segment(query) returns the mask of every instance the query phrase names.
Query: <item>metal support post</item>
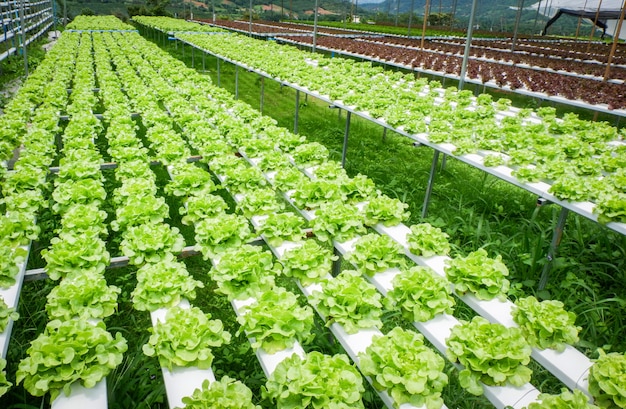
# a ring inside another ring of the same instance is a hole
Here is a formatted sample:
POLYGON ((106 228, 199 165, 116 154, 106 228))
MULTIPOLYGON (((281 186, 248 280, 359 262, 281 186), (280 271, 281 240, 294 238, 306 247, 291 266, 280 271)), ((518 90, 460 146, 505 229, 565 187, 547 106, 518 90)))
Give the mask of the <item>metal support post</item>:
POLYGON ((264 82, 265 84, 264 78, 262 75, 260 78, 261 83, 260 102, 260 111, 261 115, 263 113, 264 103, 264 82))
POLYGON ((425 219, 427 215, 429 203, 436 174, 437 169, 436 169, 439 156, 440 152, 438 150, 434 150, 434 154, 433 159, 431 166, 430 174, 427 188, 423 205, 422 214, 422 218, 425 219))
POLYGON ((561 210, 557 224, 554 231, 553 236, 547 256, 546 255, 547 262, 544 266, 540 279, 538 287, 539 290, 543 290, 548 282, 549 274, 555 257, 562 238, 564 228, 567 218, 569 211, 568 209, 563 207, 561 210))
POLYGON ((181 40, 182 56, 184 60, 185 57, 185 49, 184 44, 181 40))
POLYGON ((383 127, 383 131, 382 140, 385 141, 386 141, 387 137, 387 128, 385 127, 383 127))
POLYGON ((477 0, 473 0, 470 16, 468 27, 467 35, 464 52, 463 60, 461 69, 460 78, 458 89, 461 90, 463 89, 465 83, 465 79, 469 57, 474 25, 475 18, 477 6, 477 0))
POLYGON ((239 67, 237 64, 235 67, 235 99, 237 100, 239 96, 239 67))
POLYGON ((343 168, 345 168, 346 159, 348 144, 349 133, 350 129, 351 115, 351 111, 347 111, 345 127, 344 139, 343 144, 342 159, 341 163, 343 168))
POLYGON ((333 261, 332 270, 332 275, 336 277, 337 275, 341 273, 341 269, 342 257, 341 253, 335 248, 334 249, 334 253, 336 257, 337 255, 337 260, 333 261))
POLYGON ((25 19, 24 0, 22 0, 19 7, 20 27, 22 52, 24 61, 24 66, 25 78, 28 77, 29 72, 28 71, 28 61, 26 41, 26 27, 24 19, 25 19))
POLYGON ((294 134, 298 134, 299 111, 300 103, 300 91, 296 89, 295 109, 294 128, 294 134))
POLYGON ((202 55, 202 62, 203 72, 206 72, 205 60, 206 54, 203 50, 202 55))
POLYGON ((195 47, 191 46, 192 65, 192 69, 195 69, 195 47))
POLYGON ((220 63, 220 59, 221 58, 217 57, 217 83, 218 87, 221 86, 221 78, 220 63))

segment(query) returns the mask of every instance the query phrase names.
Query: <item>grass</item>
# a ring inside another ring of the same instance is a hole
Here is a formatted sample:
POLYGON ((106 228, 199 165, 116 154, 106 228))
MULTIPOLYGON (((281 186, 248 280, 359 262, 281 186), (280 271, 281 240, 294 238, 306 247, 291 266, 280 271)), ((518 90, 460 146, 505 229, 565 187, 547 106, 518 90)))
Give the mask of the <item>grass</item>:
MULTIPOLYGON (((583 327, 579 347, 592 357, 597 347, 604 346, 607 350, 623 352, 626 348, 623 318, 626 312, 624 281, 626 269, 626 238, 571 213, 546 291, 538 292, 537 285, 560 209, 553 205, 537 207, 535 196, 451 158, 439 168, 427 217, 422 220, 421 212, 433 154, 431 149, 423 146, 415 147, 409 140, 391 132, 384 136, 381 128, 352 115, 346 167, 349 174, 363 173, 371 177, 382 192, 409 203, 411 213, 410 224, 426 220, 450 233, 454 254, 464 255, 483 246, 492 255, 501 254, 511 273, 512 297, 536 294, 562 301, 579 316, 577 323, 583 327)), ((117 313, 105 321, 111 332, 122 332, 129 345, 124 361, 108 379, 110 408, 166 408, 167 404, 158 360, 143 355, 140 348, 149 336, 150 321, 148 313, 134 310, 129 297, 136 284, 134 266, 106 271, 107 282, 122 289, 117 313)), ((16 322, 8 357, 8 375, 12 377, 19 361, 25 356, 28 343, 41 332, 47 320, 45 313, 46 296, 56 283, 48 281, 25 282, 20 307, 21 319, 16 322)), ((309 140, 321 142, 329 148, 332 159, 341 159, 346 114, 301 94, 299 129, 309 140)), ((256 402, 266 408, 272 407, 271 403, 263 400, 260 391, 266 379, 247 340, 242 335, 215 351, 214 370, 218 378, 225 375, 242 380, 253 390, 256 402)), ((215 292, 216 285, 208 276, 210 265, 199 256, 184 258, 190 274, 205 284, 192 303, 223 322, 226 329, 234 335, 239 327, 229 301, 215 292)), ((289 130, 294 127, 295 91, 265 79, 264 111, 289 130)), ((443 395, 448 407, 471 409, 491 406, 484 397, 474 397, 463 391, 458 382, 458 372, 450 363, 445 370, 451 380, 443 395)), ((36 408, 48 406, 47 398, 31 397, 20 385, 0 399, 0 408, 36 408)), ((260 78, 255 74, 239 70, 239 97, 256 108, 260 107, 260 78)), ((314 341, 304 349, 333 354, 343 351, 318 319, 314 341)), ((558 392, 562 385, 538 365, 534 365, 533 383, 545 392, 558 392)), ((167 198, 170 211, 169 225, 180 227, 188 245, 193 243, 193 229, 181 225, 178 199, 167 198)), ((221 85, 234 93, 234 69, 231 65, 221 64, 221 85)), ((384 332, 397 325, 412 327, 397 314, 387 313, 384 317, 384 332)), ((384 407, 370 387, 364 397, 367 409, 384 407)), ((455 317, 468 320, 476 313, 460 302, 455 309, 455 317)), ((208 75, 217 83, 215 58, 205 60, 208 75)), ((108 194, 117 186, 112 171, 104 171, 108 194)), ((167 174, 162 168, 154 167, 160 190, 167 182, 167 174)), ((108 242, 112 256, 119 255, 116 236, 110 235, 108 242)), ((58 222, 52 214, 44 213, 40 219, 53 227, 58 222)), ((298 293, 293 282, 281 277, 278 283, 298 293)), ((171 44, 166 49, 182 59, 182 49, 171 44)), ((34 255, 28 268, 41 267, 43 262, 34 255)), ((202 69, 201 57, 195 53, 195 68, 202 69)), ((187 46, 184 54, 189 65, 191 56, 187 46)), ((114 215, 112 207, 105 207, 111 219, 114 215)), ((45 239, 37 246, 47 247, 45 239)))

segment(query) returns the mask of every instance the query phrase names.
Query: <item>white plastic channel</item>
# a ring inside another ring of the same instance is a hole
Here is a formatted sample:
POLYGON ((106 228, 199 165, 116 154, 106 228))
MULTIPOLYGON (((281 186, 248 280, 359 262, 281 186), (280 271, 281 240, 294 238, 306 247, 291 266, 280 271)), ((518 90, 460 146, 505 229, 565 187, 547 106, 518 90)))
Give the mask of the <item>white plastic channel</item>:
MULTIPOLYGON (((7 289, 0 289, 0 297, 2 297, 7 307, 17 309, 21 290, 23 283, 27 263, 30 252, 31 245, 30 243, 26 246, 21 246, 21 248, 27 252, 23 262, 19 266, 19 271, 16 277, 16 283, 7 289)), ((13 320, 10 318, 4 332, 0 333, 0 353, 2 358, 6 358, 7 353, 13 326, 13 320)))
MULTIPOLYGON (((592 363, 586 356, 573 347, 568 345, 562 353, 551 349, 541 350, 534 347, 531 356, 559 379, 568 387, 574 389, 579 389, 590 396, 587 376, 592 363)), ((458 297, 464 302, 483 317, 494 323, 499 323, 508 327, 515 327, 519 326, 512 320, 511 311, 514 305, 510 300, 502 301, 496 299, 487 301, 481 300, 470 294, 466 294, 458 297)), ((450 258, 446 256, 437 256, 426 258, 416 256, 408 251, 407 235, 411 232, 409 228, 402 224, 391 227, 387 227, 379 224, 374 227, 379 233, 388 235, 406 249, 407 256, 420 265, 431 268, 438 275, 445 277, 445 262, 450 258)))

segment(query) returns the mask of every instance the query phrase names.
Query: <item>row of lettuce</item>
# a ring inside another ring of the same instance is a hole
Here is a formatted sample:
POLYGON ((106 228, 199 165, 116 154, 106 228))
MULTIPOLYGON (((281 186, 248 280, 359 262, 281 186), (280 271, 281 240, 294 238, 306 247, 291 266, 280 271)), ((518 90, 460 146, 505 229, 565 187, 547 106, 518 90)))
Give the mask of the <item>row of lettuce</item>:
MULTIPOLYGON (((266 172, 276 172, 273 179, 275 186, 284 192, 289 191, 295 205, 302 209, 318 209, 310 227, 317 238, 323 241, 345 241, 360 233, 366 233, 362 226, 380 223, 397 224, 407 216, 402 203, 378 194, 366 177, 349 178, 337 163, 327 162, 328 152, 318 144, 285 145, 284 141, 285 130, 275 134, 266 129, 258 129, 256 138, 249 138, 229 128, 226 136, 231 144, 248 157, 256 157, 259 168, 266 172), (293 170, 288 157, 302 169, 316 164, 315 180, 302 179, 302 172, 293 170), (361 202, 368 199, 362 212, 345 202, 361 202), (280 157, 276 151, 277 146, 290 155, 280 157)), ((252 168, 233 165, 232 148, 226 155, 209 161, 210 168, 217 173, 226 175, 225 182, 230 191, 246 194, 240 210, 245 214, 270 214, 266 222, 271 224, 271 230, 261 227, 260 232, 271 241, 276 240, 277 230, 275 226, 281 206, 275 202, 275 193, 263 191, 266 183, 259 173, 252 168), (258 204, 253 211, 245 205, 245 200, 258 195, 265 198, 253 200, 258 204), (229 162, 225 170, 224 162, 229 162)), ((331 300, 324 304, 322 295, 312 302, 328 316, 341 323, 350 332, 358 328, 376 325, 380 304, 373 286, 368 290, 351 279, 344 278, 343 284, 337 284, 340 280, 334 280, 328 296, 331 300), (340 303, 337 296, 343 291, 350 295, 340 303), (354 305, 360 306, 355 312, 354 305)), ((563 342, 575 342, 577 338, 572 315, 562 311, 562 304, 551 302, 539 303, 532 299, 523 299, 519 304, 524 306, 514 315, 536 347, 561 347, 563 342), (531 324, 537 311, 541 311, 543 326, 551 326, 555 338, 551 340, 529 329, 537 323, 531 324)), ((479 298, 486 299, 504 295, 509 284, 503 277, 507 269, 498 259, 489 259, 483 250, 464 258, 452 261, 449 275, 458 290, 475 292, 479 298), (482 269, 483 265, 492 265, 493 269, 482 269)), ((402 258, 398 251, 378 251, 378 246, 384 246, 385 236, 367 236, 359 240, 356 253, 347 257, 358 265, 361 273, 372 273, 394 266, 402 266, 402 258)), ((434 242, 442 242, 440 231, 430 236, 424 233, 428 226, 414 226, 413 243, 423 242, 426 249, 432 248, 434 242)), ((284 229, 282 238, 292 240, 300 235, 301 221, 289 215, 283 217, 281 223, 284 229)), ((509 379, 520 383, 516 376, 529 380, 529 373, 515 367, 509 379)), ((258 118, 240 106, 239 110, 231 108, 240 118, 258 118)), ((179 118, 186 118, 190 113, 190 107, 181 101, 176 106, 185 113, 179 113, 179 118)), ((435 286, 443 305, 447 305, 447 298, 441 295, 448 286, 445 281, 443 285, 435 286)), ((412 311, 412 305, 419 296, 412 298, 415 288, 405 291, 409 300, 406 309, 412 311)), ((468 371, 468 378, 483 380, 482 376, 468 371)), ((485 332, 485 323, 477 319, 475 325, 485 332)), ((422 249, 417 245, 410 250, 422 255, 422 249)), ((522 338, 513 336, 515 341, 508 345, 509 349, 522 338)), ((425 254, 445 253, 445 243, 442 250, 425 254)), ((302 275, 298 278, 310 281, 312 277, 302 275)), ((416 283, 414 276, 404 282, 416 283)), ((466 329, 470 335, 465 340, 472 339, 472 330, 466 329)), ((246 289, 240 296, 250 296, 246 289)), ((488 385, 495 381, 487 376, 488 385)), ((443 309, 421 320, 431 318, 443 309)), ((327 270, 317 270, 325 275, 327 270)), ((465 335, 456 335, 463 340, 465 335)), ((247 283, 251 279, 244 276, 247 283)), ((576 397, 581 402, 581 394, 576 397)), ((223 145, 217 142, 222 150, 223 145)))
MULTIPOLYGON (((217 196, 207 195, 215 188, 207 172, 185 161, 192 153, 174 129, 172 117, 182 127, 193 150, 202 155, 215 173, 225 175, 224 184, 232 193, 246 193, 238 208, 243 215, 271 214, 259 231, 269 240, 302 240, 303 220, 284 212, 262 173, 234 155, 236 149, 259 159, 260 169, 276 172, 275 185, 282 191, 296 190, 292 195, 298 207, 319 208, 311 226, 318 239, 344 241, 356 234, 365 233, 364 224, 399 223, 406 215, 402 204, 380 195, 365 177, 348 178, 336 164, 326 162, 328 153, 322 145, 308 144, 299 136, 291 134, 212 86, 203 78, 179 65, 133 35, 118 36, 104 35, 101 40, 94 37, 94 50, 100 50, 102 40, 114 56, 117 77, 125 79, 117 84, 106 68, 106 58, 96 56, 96 67, 105 67, 97 77, 106 109, 104 122, 109 143, 109 155, 119 164, 116 176, 120 183, 115 195, 116 219, 111 228, 125 232, 121 249, 131 263, 141 266, 133 298, 137 309, 153 309, 177 304, 181 298, 194 299, 193 290, 197 285, 173 257, 184 245, 176 229, 163 224, 168 210, 156 196, 152 173, 147 163, 151 153, 137 142, 135 124, 130 118, 130 111, 140 112, 154 158, 172 166, 173 181, 166 192, 185 198, 187 205, 183 210, 187 222, 195 224, 197 245, 206 258, 220 258, 219 267, 210 273, 222 292, 232 298, 245 297, 272 288, 272 276, 281 270, 303 280, 317 280, 327 274, 332 256, 329 250, 309 239, 296 256, 283 257, 284 266, 274 263, 271 254, 243 245, 252 235, 244 216, 224 214, 225 206, 217 196), (300 168, 318 165, 314 180, 309 180, 290 162, 290 156, 300 168), (148 88, 169 107, 171 117, 162 112, 148 88), (363 214, 352 204, 369 198, 363 214), (152 58, 153 71, 138 51, 152 58), (121 85, 130 97, 131 108, 125 100, 121 85), (207 125, 207 119, 218 125, 219 132, 207 125), (219 103, 204 96, 207 89, 219 103), (103 80, 109 74, 110 84, 103 80), (286 157, 277 148, 291 155, 286 157)), ((67 221, 68 231, 61 231, 46 256, 50 277, 74 278, 72 259, 84 240, 97 244, 106 229, 84 232, 66 215, 77 204, 67 197, 79 198, 80 205, 94 206, 88 214, 101 214, 98 207, 103 199, 98 166, 103 160, 90 148, 103 126, 89 113, 81 115, 81 107, 95 106, 93 74, 86 73, 83 88, 90 92, 71 94, 77 101, 67 109, 72 118, 63 135, 77 144, 64 146, 64 159, 53 197, 56 211, 67 221), (69 184, 80 186, 82 180, 95 181, 74 191, 69 184), (62 246, 80 242, 70 251, 61 251, 62 246), (68 259, 60 263, 63 252, 68 259), (76 155, 76 163, 68 161, 76 155)), ((309 354, 305 359, 291 358, 268 380, 267 393, 277 399, 308 399, 321 386, 303 384, 312 373, 324 378, 325 386, 334 384, 327 378, 337 376, 336 388, 320 392, 314 399, 319 403, 345 399, 355 404, 360 401, 360 378, 352 376, 353 389, 340 387, 341 374, 346 374, 347 358, 309 354), (299 388, 299 398, 287 394, 299 388), (287 392, 287 379, 292 385, 287 392)), ((347 329, 380 325, 381 297, 353 273, 344 273, 316 302, 318 308, 327 308, 327 316, 337 315, 347 329), (342 279, 348 298, 338 303, 342 279)), ((295 337, 305 341, 309 313, 299 311, 300 324, 287 314, 282 322, 262 325, 254 313, 242 319, 242 328, 254 332, 260 346, 268 350, 281 349, 295 337)), ((505 268, 483 255, 473 255, 457 263, 497 265, 484 277, 478 269, 465 268, 474 280, 451 278, 459 290, 464 285, 486 298, 506 293, 505 268)), ((365 235, 350 259, 364 272, 372 274, 379 268, 396 265, 403 268, 404 259, 396 251, 378 252, 377 248, 384 239, 365 235)), ((171 351, 171 344, 180 344, 180 338, 162 344, 156 338, 144 350, 149 354, 158 354, 163 365, 211 365, 205 349, 171 351)), ((436 297, 429 303, 413 289, 405 289, 406 311, 431 314, 429 304, 439 304, 443 311, 450 310, 449 286, 446 281, 435 284, 436 297)), ((445 242, 438 231, 429 237, 417 227, 413 241, 436 254, 445 253, 445 242)), ((109 260, 105 252, 77 258, 86 264, 78 269, 102 272, 109 260)), ((457 339, 485 332, 484 323, 477 320, 458 330, 457 339)), ((528 361, 528 346, 519 333, 513 336, 518 363, 528 361)), ((565 335, 556 342, 572 342, 572 317, 566 313, 559 331, 565 335)), ((170 328, 162 332, 181 337, 191 345, 200 334, 188 332, 190 327, 183 331, 170 328)), ((477 385, 470 378, 490 382, 501 382, 501 372, 495 378, 485 378, 481 366, 477 374, 467 373, 470 390, 477 385)), ((409 380, 396 387, 401 400, 418 394, 409 380)), ((88 374, 86 384, 107 373, 102 364, 88 374)), ((531 374, 511 363, 506 356, 507 369, 522 378, 531 374)), ((293 297, 276 295, 289 301, 267 301, 288 310, 293 307, 293 297)), ((82 36, 72 45, 87 50, 92 46, 88 36, 82 36)), ((426 393, 434 397, 442 384, 440 375, 430 377, 441 381, 426 393)), ((216 323, 210 323, 219 341, 227 341, 216 323)), ((372 372, 383 386, 386 381, 379 367, 372 372)), ((401 338, 410 336, 393 330, 389 335, 401 338)), ((372 358, 380 366, 389 365, 389 361, 372 358)), ((610 365, 619 365, 619 358, 613 355, 610 365)), ((277 318, 261 311, 264 320, 277 318)), ((194 322, 209 320, 195 315, 194 322)), ((404 280, 416 284, 414 275, 404 280)), ((394 302, 403 306, 400 294, 394 302)), ((405 349, 408 342, 395 342, 405 349)), ((123 348, 119 339, 117 352, 123 348)), ((414 253, 422 251, 417 244, 414 253)), ((44 337, 53 334, 52 327, 44 337)), ((555 399, 571 399, 565 395, 555 399)))
POLYGON ((434 144, 451 143, 455 154, 480 153, 486 167, 505 165, 513 169, 513 175, 524 183, 544 181, 550 184, 549 192, 560 199, 575 202, 591 201, 601 222, 626 222, 626 187, 624 183, 624 166, 626 162, 626 145, 622 142, 625 132, 606 123, 583 120, 572 112, 559 119, 553 107, 510 110, 511 101, 503 98, 495 102, 488 93, 475 98, 469 90, 459 91, 455 88, 442 89, 440 83, 400 72, 392 73, 370 63, 361 63, 346 59, 316 57, 312 60, 310 55, 294 48, 237 35, 222 36, 182 33, 176 36, 198 47, 262 71, 279 80, 298 85, 350 106, 407 133, 423 135, 434 144))

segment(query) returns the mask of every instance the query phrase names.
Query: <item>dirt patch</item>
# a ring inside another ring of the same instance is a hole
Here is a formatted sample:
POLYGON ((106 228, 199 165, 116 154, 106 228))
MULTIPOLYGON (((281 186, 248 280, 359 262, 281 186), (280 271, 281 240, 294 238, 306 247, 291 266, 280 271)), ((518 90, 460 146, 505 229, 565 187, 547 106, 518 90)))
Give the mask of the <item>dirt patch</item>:
POLYGON ((209 9, 208 8, 208 6, 206 4, 199 1, 193 0, 183 0, 185 4, 186 3, 190 3, 199 8, 209 9))
MULTIPOLYGON (((335 15, 338 14, 331 11, 327 10, 326 10, 322 8, 318 8, 318 13, 321 15, 335 15)), ((308 10, 303 13, 307 15, 312 15, 314 14, 314 10, 308 10)))

